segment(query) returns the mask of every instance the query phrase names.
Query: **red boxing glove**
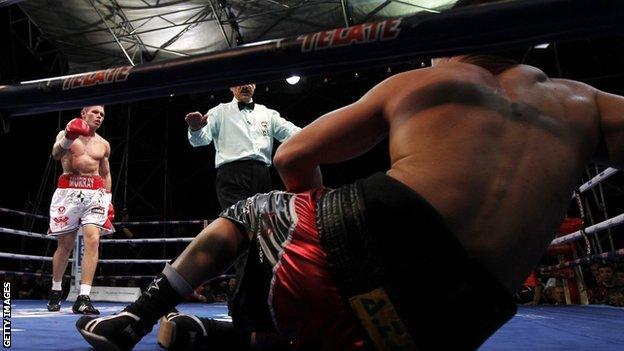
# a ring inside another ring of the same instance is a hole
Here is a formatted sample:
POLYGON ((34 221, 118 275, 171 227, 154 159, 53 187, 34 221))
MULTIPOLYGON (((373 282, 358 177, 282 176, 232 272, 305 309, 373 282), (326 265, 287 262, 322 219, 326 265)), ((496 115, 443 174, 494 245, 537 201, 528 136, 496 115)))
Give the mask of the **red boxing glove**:
POLYGON ((74 118, 68 123, 65 129, 65 137, 70 140, 74 140, 81 136, 88 136, 90 133, 90 127, 84 119, 80 118, 74 118))
POLYGON ((108 220, 112 223, 115 216, 115 212, 114 207, 112 203, 109 204, 108 215, 108 220))
POLYGON ((108 213, 108 220, 112 223, 113 220, 115 216, 115 212, 114 207, 112 201, 112 193, 107 192, 105 195, 106 200, 109 202, 108 213))

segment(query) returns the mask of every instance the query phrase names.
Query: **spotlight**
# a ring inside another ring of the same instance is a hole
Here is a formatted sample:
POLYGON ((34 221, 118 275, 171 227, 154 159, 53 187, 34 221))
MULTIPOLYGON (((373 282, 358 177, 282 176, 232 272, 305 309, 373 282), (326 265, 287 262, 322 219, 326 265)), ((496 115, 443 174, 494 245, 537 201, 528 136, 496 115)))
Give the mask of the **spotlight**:
POLYGON ((294 85, 298 83, 300 80, 300 76, 294 75, 289 77, 286 80, 290 85, 294 85))
POLYGON ((534 46, 535 49, 544 49, 548 48, 550 44, 549 43, 545 43, 543 44, 539 44, 534 46))

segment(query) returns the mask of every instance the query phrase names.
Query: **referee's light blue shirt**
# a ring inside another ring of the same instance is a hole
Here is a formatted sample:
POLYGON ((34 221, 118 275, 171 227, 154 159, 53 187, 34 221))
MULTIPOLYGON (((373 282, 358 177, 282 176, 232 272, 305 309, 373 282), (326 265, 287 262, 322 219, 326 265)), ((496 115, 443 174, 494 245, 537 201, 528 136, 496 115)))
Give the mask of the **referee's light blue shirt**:
POLYGON ((216 151, 215 158, 215 168, 229 162, 241 160, 255 160, 263 162, 269 167, 272 163, 273 138, 282 142, 301 129, 292 123, 281 117, 278 112, 256 103, 253 111, 246 109, 241 111, 238 107, 238 101, 234 98, 230 103, 222 103, 206 112, 207 125, 201 129, 194 131, 188 128, 188 139, 191 145, 195 147, 207 145, 214 141, 216 151))

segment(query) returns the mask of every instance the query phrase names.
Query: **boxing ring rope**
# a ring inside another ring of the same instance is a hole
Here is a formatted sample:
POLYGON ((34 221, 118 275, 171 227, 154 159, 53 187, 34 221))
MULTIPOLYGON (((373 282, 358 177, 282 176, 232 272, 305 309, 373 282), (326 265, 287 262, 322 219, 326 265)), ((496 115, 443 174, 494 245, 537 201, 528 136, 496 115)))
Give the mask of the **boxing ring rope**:
MULTIPOLYGON (((130 263, 141 264, 163 264, 171 261, 171 259, 99 259, 97 264, 105 264, 130 263)), ((5 258, 23 260, 52 261, 52 257, 32 255, 16 254, 10 253, 0 252, 0 258, 5 258)), ((68 262, 73 262, 76 260, 70 258, 68 262)))
POLYGON ((185 242, 189 242, 193 241, 194 237, 185 237, 181 238, 156 238, 134 239, 101 239, 99 243, 106 244, 129 243, 158 243, 185 242))
MULTIPOLYGON (((113 222, 114 225, 124 226, 137 225, 161 225, 165 224, 169 225, 192 224, 208 224, 213 220, 171 220, 169 221, 137 221, 117 222, 113 222)), ((49 216, 39 215, 0 207, 0 212, 12 214, 20 215, 28 217, 33 217, 38 219, 49 220, 49 216)), ((0 228, 1 230, 6 228, 0 228)))
MULTIPOLYGON (((181 238, 156 238, 134 239, 101 239, 99 243, 106 244, 133 243, 160 243, 183 242, 190 242, 195 238, 191 237, 185 237, 181 238)), ((56 237, 47 235, 24 231, 0 227, 0 232, 17 235, 42 239, 52 240, 56 240, 56 237)), ((153 260, 143 259, 138 259, 134 260, 130 259, 124 260, 113 260, 99 259, 98 263, 165 263, 171 261, 168 259, 153 260)), ((0 257, 9 258, 51 261, 52 257, 6 253, 0 252, 0 257)))
MULTIPOLYGON (((157 264, 166 263, 171 261, 171 259, 99 259, 98 263, 110 264, 119 263, 126 263, 149 264, 157 264)), ((0 258, 4 258, 24 260, 52 261, 52 257, 32 255, 16 254, 10 253, 0 252, 0 258)), ((69 259, 69 262, 74 262, 74 259, 69 259)))
MULTIPOLYGON (((589 227, 555 239, 550 244, 551 246, 571 242, 583 237, 583 233, 588 234, 593 234, 620 225, 624 222, 624 213, 617 216, 596 224, 589 227)), ((191 242, 194 237, 188 237, 184 238, 155 238, 133 239, 101 239, 99 243, 106 244, 137 243, 154 243, 191 242)), ((152 221, 142 222, 138 221, 120 222, 115 222, 116 225, 150 225, 173 224, 205 224, 209 222, 205 220, 180 220, 176 221, 152 221)), ((619 171, 613 168, 607 168, 579 187, 579 192, 585 192, 619 171)), ((5 233, 49 240, 56 240, 56 237, 43 234, 0 227, 0 232, 5 233)), ((0 253, 0 257, 9 258, 25 259, 51 261, 50 257, 4 253, 0 253)), ((138 259, 136 260, 98 260, 102 263, 160 263, 167 262, 170 260, 148 260, 138 259)), ((14 214, 42 219, 48 219, 48 217, 0 207, 0 212, 14 214)))
MULTIPOLYGON (((153 279, 156 275, 101 275, 97 276, 94 276, 94 279, 116 279, 120 280, 129 279, 153 279)), ((21 276, 50 277, 53 275, 49 273, 26 272, 16 271, 0 270, 0 275, 11 274, 17 276, 21 276)), ((209 282, 222 279, 228 279, 236 276, 235 275, 229 274, 223 274, 213 278, 208 281, 209 282)), ((71 278, 71 275, 65 275, 64 278, 71 278)))
MULTIPOLYGON (((17 276, 34 276, 39 277, 37 276, 46 277, 50 277, 53 275, 50 273, 41 273, 25 271, 18 271, 0 270, 0 275, 11 274, 17 276)), ((71 278, 71 276, 69 275, 64 275, 63 278, 71 278)))
MULTIPOLYGON (((587 246, 587 253, 585 257, 576 258, 566 257, 568 261, 563 261, 565 256, 559 256, 560 263, 548 266, 538 266, 537 270, 542 277, 554 274, 558 271, 569 269, 574 269, 575 273, 566 279, 570 279, 578 274, 577 281, 572 280, 568 280, 565 286, 571 286, 577 290, 577 297, 581 303, 589 303, 587 292, 587 288, 582 277, 583 275, 579 266, 598 261, 612 261, 620 259, 624 256, 624 248, 592 255, 590 250, 588 236, 606 230, 624 223, 624 213, 608 219, 596 224, 569 234, 559 237, 553 240, 550 245, 551 247, 575 241, 581 238, 585 239, 587 246)), ((576 195, 586 192, 619 171, 614 168, 607 168, 602 171, 578 188, 577 194, 573 195, 572 199, 577 199, 580 203, 580 198, 576 195)), ((581 217, 583 217, 583 210, 581 206, 581 217)), ((554 277, 561 278, 559 275, 554 277)))
MULTIPOLYGON (((184 237, 180 238, 149 238, 127 239, 101 239, 100 243, 104 244, 151 243, 187 243, 192 241, 194 237, 184 237)), ((163 264, 171 261, 171 259, 99 259, 97 264, 163 264)), ((207 220, 175 220, 177 221, 120 222, 116 222, 117 225, 139 225, 143 224, 150 225, 175 224, 199 224, 206 225, 211 221, 207 220)), ((0 227, 0 233, 56 241, 57 237, 55 236, 8 228, 0 227)), ((44 256, 20 254, 0 252, 0 258, 19 260, 28 260, 48 262, 52 262, 52 257, 44 256)), ((95 276, 94 279, 137 279, 152 278, 156 275, 132 275, 120 276, 117 275, 113 276, 95 276)), ((25 212, 4 208, 0 208, 0 212, 18 215, 26 217, 34 217, 48 220, 49 217, 37 215, 25 212)), ((19 275, 42 275, 40 274, 30 274, 30 272, 0 271, 1 274, 9 273, 19 275)), ((77 263, 75 258, 71 258, 67 261, 77 263)), ((226 275, 214 278, 216 279, 229 277, 226 275)), ((73 272, 67 277, 74 278, 73 272)), ((78 242, 75 250, 78 250, 78 242)))
MULTIPOLYGON (((33 255, 17 254, 10 253, 0 252, 0 258, 5 258, 23 260, 32 260, 43 261, 47 261, 51 262, 52 261, 52 257, 42 256, 33 255)), ((74 259, 70 258, 68 262, 74 262, 74 259)))
MULTIPOLYGON (((192 241, 194 237, 185 237, 181 238, 151 238, 129 239, 101 239, 99 243, 104 244, 149 243, 187 243, 192 241)), ((99 259, 97 264, 151 264, 162 265, 171 261, 171 259, 99 259)), ((46 256, 31 255, 0 252, 0 258, 19 260, 31 260, 36 261, 51 262, 53 258, 46 256)), ((57 238, 53 236, 26 231, 0 227, 0 232, 15 235, 48 240, 56 240, 57 238)), ((100 275, 93 278, 103 281, 107 279, 153 279, 155 275, 100 275)), ((162 224, 201 224, 205 225, 209 221, 203 220, 185 220, 183 221, 155 221, 145 222, 149 225, 162 224)), ((71 258, 67 261, 73 264, 72 274, 68 275, 64 275, 64 277, 75 278, 74 286, 78 288, 80 273, 76 273, 76 268, 79 263, 76 258, 71 258)), ((51 274, 43 273, 38 273, 9 271, 1 270, 0 274, 5 274, 9 273, 18 276, 24 275, 39 276, 51 276, 51 274)), ((5 213, 17 214, 23 216, 28 216, 32 214, 24 212, 7 209, 3 209, 5 213)), ((222 279, 230 279, 232 275, 224 274, 210 280, 210 282, 222 279)), ((145 223, 137 222, 118 222, 121 224, 140 225, 145 223)), ((79 239, 76 244, 75 252, 79 252, 79 239)))
POLYGON ((101 275, 99 276, 94 276, 94 279, 101 279, 99 280, 108 279, 115 279, 119 280, 132 279, 152 279, 157 275, 101 275))
MULTIPOLYGON (((624 222, 624 214, 619 215, 608 219, 604 221, 578 231, 554 239, 549 245, 552 246, 571 242, 585 237, 589 234, 593 234, 620 225, 624 222)), ((604 180, 610 177, 620 170, 609 167, 600 172, 588 181, 581 185, 578 189, 579 194, 586 192, 597 185, 604 180)), ((591 257, 599 258, 599 254, 591 257)), ((574 199, 575 195, 571 197, 574 199)))
POLYGON ((597 185, 602 181, 608 178, 619 171, 618 169, 612 168, 607 168, 585 183, 579 187, 579 192, 581 193, 585 192, 590 189, 597 185))
POLYGON ((14 116, 76 108, 94 104, 112 104, 170 95, 228 88, 249 81, 262 82, 285 78, 287 74, 311 75, 399 62, 419 57, 431 57, 533 45, 553 41, 585 38, 602 35, 624 33, 624 0, 587 1, 583 0, 519 0, 457 9, 435 14, 428 13, 400 19, 392 19, 292 37, 249 44, 232 49, 158 63, 152 63, 135 66, 125 66, 64 77, 58 77, 12 85, 0 86, 0 112, 4 119, 14 116), (222 74, 225 66, 228 73, 222 74))
POLYGON ((29 217, 33 217, 35 218, 48 220, 50 218, 49 217, 41 215, 34 214, 20 211, 0 207, 0 212, 12 214, 15 214, 29 217))
POLYGON ((624 248, 618 250, 607 252, 602 253, 584 257, 569 261, 563 262, 559 264, 548 266, 540 267, 538 271, 544 272, 548 272, 558 270, 565 268, 569 268, 599 260, 614 260, 620 258, 624 256, 624 248))
MULTIPOLYGON (((180 238, 156 238, 134 239, 101 239, 99 243, 149 243, 172 242, 190 242, 195 238, 191 237, 184 237, 180 238)), ((55 236, 40 234, 32 232, 24 231, 0 227, 0 232, 4 233, 17 235, 50 240, 56 240, 55 236)))
POLYGON ((169 224, 173 225, 184 224, 207 224, 213 221, 211 220, 172 220, 170 221, 147 221, 143 222, 139 221, 115 222, 112 224, 119 226, 142 225, 158 225, 169 224))
POLYGON ((26 231, 24 231, 0 227, 0 232, 4 233, 17 235, 30 237, 56 241, 58 239, 54 236, 47 235, 26 231))
POLYGON ((163 264, 171 261, 171 259, 99 259, 97 264, 102 263, 107 264, 126 263, 147 264, 163 264))
MULTIPOLYGON (((620 225, 624 222, 624 213, 617 216, 596 224, 584 229, 585 234, 594 234, 601 231, 620 225)), ((583 236, 582 231, 577 231, 572 233, 559 237, 555 239, 551 242, 551 245, 561 244, 577 240, 583 236)))

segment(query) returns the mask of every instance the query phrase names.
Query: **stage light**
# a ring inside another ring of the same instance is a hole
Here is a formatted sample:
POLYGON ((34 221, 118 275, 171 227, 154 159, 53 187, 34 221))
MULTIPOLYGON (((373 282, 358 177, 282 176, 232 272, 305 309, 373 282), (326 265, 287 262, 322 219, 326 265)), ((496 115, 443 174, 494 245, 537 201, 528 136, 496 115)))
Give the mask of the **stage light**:
POLYGON ((298 83, 300 80, 300 76, 294 75, 289 77, 286 80, 290 85, 294 85, 298 83))

